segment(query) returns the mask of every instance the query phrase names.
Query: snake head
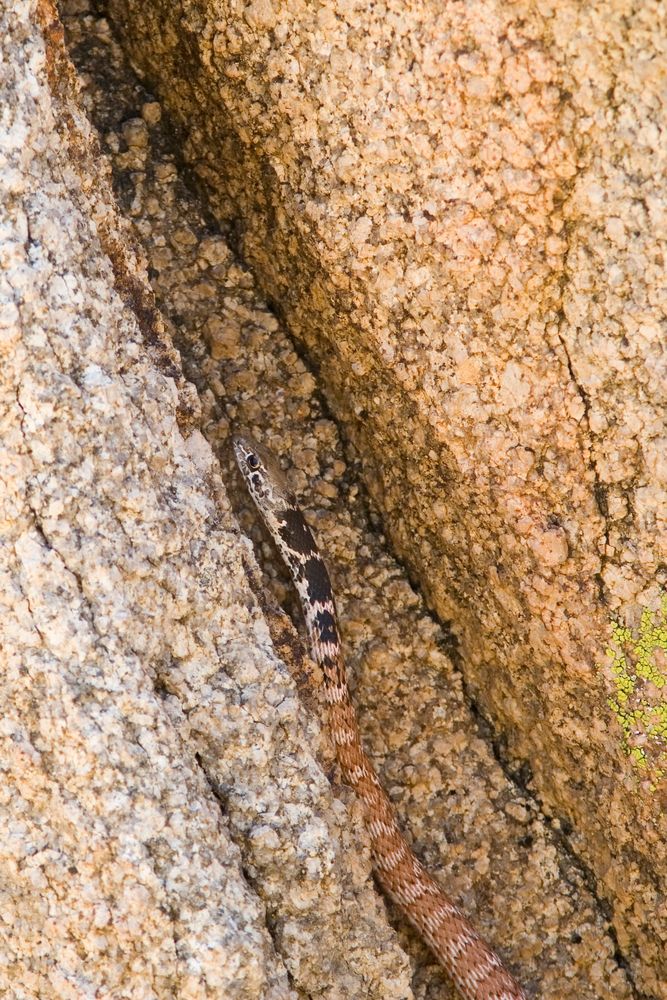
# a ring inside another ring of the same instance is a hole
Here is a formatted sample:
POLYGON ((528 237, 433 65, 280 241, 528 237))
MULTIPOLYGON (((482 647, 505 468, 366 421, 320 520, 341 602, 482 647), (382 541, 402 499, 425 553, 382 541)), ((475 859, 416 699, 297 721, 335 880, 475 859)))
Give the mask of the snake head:
POLYGON ((260 444, 244 428, 234 432, 232 439, 234 451, 237 463, 255 503, 264 515, 277 515, 287 507, 296 505, 296 500, 277 459, 270 451, 260 444))

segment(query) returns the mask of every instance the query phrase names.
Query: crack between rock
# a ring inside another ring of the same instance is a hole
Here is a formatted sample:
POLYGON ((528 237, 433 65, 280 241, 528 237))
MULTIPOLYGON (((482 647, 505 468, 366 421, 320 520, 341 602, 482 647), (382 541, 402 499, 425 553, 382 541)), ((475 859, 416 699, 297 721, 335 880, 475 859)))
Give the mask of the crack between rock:
MULTIPOLYGON (((594 873, 579 856, 566 833, 555 828, 552 816, 530 786, 531 773, 526 761, 519 767, 513 767, 503 749, 502 738, 491 720, 486 717, 470 690, 463 667, 463 659, 457 639, 448 626, 430 607, 421 583, 388 541, 385 546, 414 590, 421 598, 424 611, 442 631, 440 643, 455 672, 460 678, 463 702, 470 712, 481 738, 490 749, 493 757, 506 779, 526 799, 576 871, 606 924, 605 930, 614 948, 614 960, 623 971, 633 992, 634 1000, 659 1000, 656 996, 640 991, 636 984, 630 963, 623 953, 612 920, 613 909, 610 903, 598 893, 594 873)), ((377 525, 378 518, 362 479, 357 477, 356 482, 359 489, 359 499, 369 524, 377 525)), ((582 398, 588 420, 588 400, 584 391, 576 382, 567 351, 563 345, 571 377, 582 398)), ((605 519, 606 537, 608 536, 608 527, 605 519)), ((606 598, 603 594, 600 599, 606 604, 606 598)), ((598 482, 597 470, 592 467, 598 482)))
MULTIPOLYGON (((600 603, 606 606, 608 601, 604 579, 604 570, 607 563, 607 554, 610 536, 610 527, 608 517, 608 508, 606 488, 602 481, 592 453, 589 465, 594 477, 593 493, 596 505, 603 523, 603 543, 600 557, 601 561, 601 566, 596 578, 600 603)), ((561 332, 561 325, 564 319, 561 306, 561 315, 556 325, 556 334, 564 355, 570 379, 584 407, 584 417, 592 448, 594 435, 591 429, 590 416, 590 399, 587 393, 577 378, 565 338, 561 332)))
POLYGON ((194 757, 208 788, 218 806, 230 839, 239 852, 239 868, 244 880, 251 890, 263 910, 263 925, 272 944, 275 955, 280 961, 288 980, 290 986, 296 994, 302 995, 293 976, 288 967, 286 961, 288 954, 280 944, 276 921, 270 915, 267 902, 262 894, 262 880, 253 876, 246 859, 244 850, 247 839, 245 832, 236 830, 230 818, 231 812, 228 805, 228 799, 200 752, 196 750, 194 757))
MULTIPOLYGON (((488 719, 484 716, 475 700, 465 688, 465 679, 461 678, 470 709, 478 721, 482 732, 488 734, 487 742, 497 763, 509 781, 517 787, 534 806, 554 842, 578 874, 582 884, 588 892, 598 912, 605 921, 604 929, 614 948, 613 959, 624 974, 633 993, 634 1000, 659 1000, 655 995, 642 992, 637 986, 631 963, 622 950, 613 921, 613 906, 598 890, 598 883, 592 868, 585 862, 572 844, 567 831, 572 829, 570 824, 554 817, 545 807, 544 802, 529 786, 532 774, 525 761, 518 769, 509 763, 502 748, 501 742, 488 719)), ((575 895, 580 895, 580 888, 559 867, 562 879, 572 886, 575 895)))

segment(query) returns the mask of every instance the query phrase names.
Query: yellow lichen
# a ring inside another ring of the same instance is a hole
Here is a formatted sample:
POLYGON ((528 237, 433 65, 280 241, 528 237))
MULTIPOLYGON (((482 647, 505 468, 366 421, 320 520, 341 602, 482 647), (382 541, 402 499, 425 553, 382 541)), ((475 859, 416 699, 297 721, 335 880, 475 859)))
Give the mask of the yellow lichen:
POLYGON ((636 632, 620 622, 611 621, 611 643, 606 652, 615 690, 609 702, 623 732, 623 746, 635 765, 644 772, 650 783, 649 787, 655 789, 667 775, 667 592, 662 597, 659 611, 644 609, 636 632))

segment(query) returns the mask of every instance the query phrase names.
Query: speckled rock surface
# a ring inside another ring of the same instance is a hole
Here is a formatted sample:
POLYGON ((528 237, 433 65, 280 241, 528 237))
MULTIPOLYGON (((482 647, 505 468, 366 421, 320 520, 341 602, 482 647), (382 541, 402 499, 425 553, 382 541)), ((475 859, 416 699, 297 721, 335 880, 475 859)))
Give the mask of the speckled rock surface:
MULTIPOLYGON (((181 150, 204 184, 217 219, 236 219, 244 256, 319 368, 320 386, 362 459, 364 479, 392 539, 442 619, 451 620, 461 643, 467 688, 496 729, 505 758, 522 769, 548 812, 559 816, 611 910, 620 945, 645 991, 665 997, 667 833, 661 791, 652 791, 664 747, 639 725, 632 737, 647 757, 649 781, 625 757, 621 730, 607 700, 616 690, 604 667, 611 615, 636 622, 640 606, 656 607, 664 577, 666 542, 664 280, 665 45, 664 6, 658 2, 459 3, 389 2, 371 5, 348 0, 235 3, 218 0, 142 3, 108 0, 132 60, 163 98, 181 131, 181 150)), ((660 709, 662 690, 646 684, 645 698, 660 709)))
POLYGON ((86 998, 295 1000, 299 997, 411 998, 409 965, 370 880, 368 858, 355 817, 334 794, 316 758, 320 738, 317 724, 303 711, 285 665, 276 658, 264 618, 246 578, 254 563, 231 512, 213 453, 197 428, 201 416, 196 391, 184 380, 154 304, 142 256, 133 250, 130 229, 119 221, 99 147, 79 106, 57 19, 49 4, 18 3, 1 14, 0 227, 0 396, 2 400, 0 594, 0 995, 18 1000, 82 1000, 86 998))
MULTIPOLYGON (((337 430, 323 409, 314 381, 258 290, 252 273, 237 260, 225 238, 235 234, 217 230, 179 178, 177 148, 159 103, 136 84, 109 33, 109 26, 76 0, 66 21, 70 49, 85 86, 84 101, 110 157, 120 207, 132 220, 147 255, 153 288, 168 330, 179 349, 187 378, 196 386, 201 406, 201 429, 227 470, 239 516, 265 558, 262 590, 298 617, 291 589, 260 529, 229 456, 228 435, 230 420, 254 427, 279 454, 290 455, 292 482, 300 494, 333 570, 354 689, 366 743, 419 853, 516 969, 532 996, 560 1000, 637 996, 617 954, 617 946, 586 876, 566 850, 559 822, 545 823, 534 800, 502 772, 491 750, 488 730, 471 713, 459 674, 448 658, 446 633, 432 621, 392 557, 357 485, 360 461, 343 453, 337 430)), ((399 923, 400 938, 416 963, 411 987, 418 1000, 440 1000, 453 994, 422 945, 399 923)), ((266 607, 274 635, 293 660, 299 651, 293 632, 269 601, 266 607)), ((365 840, 352 830, 347 848, 364 856, 365 840)), ((344 991, 345 979, 340 969, 328 971, 333 987, 344 991)), ((320 939, 312 947, 321 962, 327 951, 320 939)))

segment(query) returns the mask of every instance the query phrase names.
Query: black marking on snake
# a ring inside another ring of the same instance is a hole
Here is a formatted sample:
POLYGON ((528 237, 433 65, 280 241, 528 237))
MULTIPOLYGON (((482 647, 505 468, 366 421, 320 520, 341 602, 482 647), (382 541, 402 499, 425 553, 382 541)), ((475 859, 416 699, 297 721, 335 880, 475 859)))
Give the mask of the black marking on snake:
POLYGON ((292 573, 300 580, 303 578, 303 568, 302 557, 296 556, 291 553, 285 553, 284 557, 292 573))
POLYGON ((327 571, 322 559, 319 555, 308 558, 303 567, 303 574, 307 583, 309 600, 313 603, 324 603, 332 599, 331 587, 327 571))
POLYGON ((315 623, 319 632, 319 641, 322 643, 338 644, 338 634, 335 620, 331 612, 325 608, 320 608, 314 616, 315 623))
POLYGON ((288 547, 304 556, 308 556, 317 554, 313 537, 300 512, 287 507, 280 515, 283 522, 279 529, 279 534, 288 547))

